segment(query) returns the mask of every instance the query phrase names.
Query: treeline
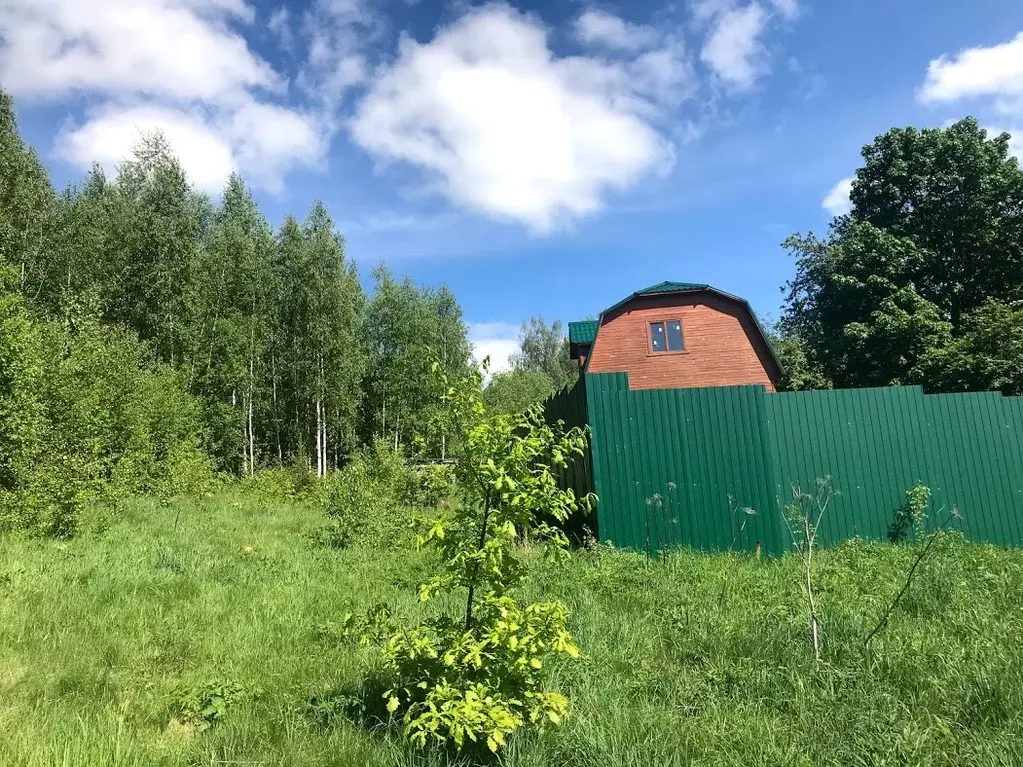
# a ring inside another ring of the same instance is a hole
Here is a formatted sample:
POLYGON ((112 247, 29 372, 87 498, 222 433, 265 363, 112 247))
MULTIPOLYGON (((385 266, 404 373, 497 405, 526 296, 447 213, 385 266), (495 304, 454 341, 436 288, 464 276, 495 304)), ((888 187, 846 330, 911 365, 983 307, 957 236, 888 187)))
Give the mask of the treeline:
POLYGON ((318 202, 301 222, 290 214, 275 231, 261 214, 241 178, 233 176, 216 204, 194 189, 161 137, 145 137, 112 179, 95 167, 82 185, 55 192, 43 165, 19 137, 10 98, 0 95, 0 526, 44 527, 52 532, 68 526, 54 500, 60 487, 74 488, 77 507, 104 492, 127 493, 197 481, 212 471, 246 476, 265 466, 305 465, 320 476, 375 437, 416 454, 440 457, 448 447, 439 394, 429 372, 434 355, 452 377, 471 365, 471 348, 460 308, 450 290, 419 287, 380 268, 374 271, 375 290, 367 295, 328 210, 318 202))

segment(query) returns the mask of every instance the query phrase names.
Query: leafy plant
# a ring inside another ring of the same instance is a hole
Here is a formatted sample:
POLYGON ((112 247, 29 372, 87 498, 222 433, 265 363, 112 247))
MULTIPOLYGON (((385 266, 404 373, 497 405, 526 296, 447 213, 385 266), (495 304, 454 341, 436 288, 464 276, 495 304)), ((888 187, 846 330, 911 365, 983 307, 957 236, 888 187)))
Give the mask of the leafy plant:
POLYGON ((893 543, 905 542, 910 530, 914 531, 917 539, 921 541, 924 537, 927 517, 926 511, 930 502, 931 492, 929 487, 921 483, 918 483, 906 491, 906 499, 903 505, 896 509, 893 521, 890 525, 888 531, 889 540, 893 543))
POLYGON ((407 503, 412 506, 422 508, 435 508, 450 497, 454 484, 454 473, 452 467, 446 464, 424 464, 410 468, 404 495, 407 503))
POLYGON ((204 731, 224 720, 227 711, 246 695, 246 690, 236 681, 208 680, 180 688, 174 709, 182 720, 193 725, 198 732, 204 731))
POLYGON ((401 455, 392 451, 384 442, 378 440, 371 448, 356 454, 346 467, 323 481, 326 513, 330 521, 326 534, 331 544, 343 549, 358 541, 384 543, 408 539, 408 524, 411 520, 411 512, 404 506, 406 490, 411 475, 401 455))
POLYGON ((434 547, 441 555, 441 571, 419 587, 419 600, 426 603, 441 594, 465 593, 464 614, 444 614, 409 628, 394 629, 379 616, 346 617, 345 626, 351 635, 383 641, 385 670, 393 684, 385 694, 388 712, 401 716, 405 733, 415 745, 449 744, 460 750, 468 744, 485 744, 494 753, 505 745, 509 736, 523 726, 543 727, 561 723, 569 705, 564 694, 543 689, 541 670, 551 656, 580 657, 566 627, 567 607, 558 600, 520 605, 511 593, 525 578, 526 571, 517 542, 527 535, 554 555, 565 555, 568 541, 561 529, 542 520, 565 521, 571 514, 590 509, 593 497, 579 498, 558 486, 556 471, 584 451, 587 435, 581 430, 548 425, 537 408, 518 416, 485 417, 478 371, 452 383, 436 364, 433 371, 442 383, 449 412, 461 438, 462 450, 455 471, 460 499, 450 516, 420 520, 419 544, 434 547))

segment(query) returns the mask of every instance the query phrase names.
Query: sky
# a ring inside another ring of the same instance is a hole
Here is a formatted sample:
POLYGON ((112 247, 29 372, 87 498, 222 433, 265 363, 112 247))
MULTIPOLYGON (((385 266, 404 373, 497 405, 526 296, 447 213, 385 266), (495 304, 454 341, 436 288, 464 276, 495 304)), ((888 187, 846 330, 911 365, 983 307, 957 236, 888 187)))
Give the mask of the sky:
POLYGON ((780 244, 790 233, 825 232, 832 215, 844 212, 861 147, 892 126, 939 127, 970 114, 991 130, 1018 134, 1013 151, 1023 155, 1023 1, 1009 0, 680 0, 673 2, 472 2, 460 0, 0 0, 0 84, 14 96, 22 134, 46 163, 57 186, 78 182, 94 161, 113 171, 142 133, 161 129, 194 184, 216 198, 230 172, 241 172, 274 226, 289 212, 303 216, 317 199, 327 204, 364 276, 379 262, 423 285, 448 285, 459 299, 479 354, 491 354, 494 369, 505 367, 521 322, 534 315, 566 321, 590 317, 634 291, 663 280, 707 283, 745 298, 768 322, 777 318, 794 261, 780 244))

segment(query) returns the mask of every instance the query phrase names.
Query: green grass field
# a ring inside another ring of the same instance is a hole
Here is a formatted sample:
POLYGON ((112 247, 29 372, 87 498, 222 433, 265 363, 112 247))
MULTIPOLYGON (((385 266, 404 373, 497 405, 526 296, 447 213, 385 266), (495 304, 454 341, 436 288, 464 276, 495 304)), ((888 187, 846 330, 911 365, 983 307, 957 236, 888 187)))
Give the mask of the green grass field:
MULTIPOLYGON (((889 627, 865 651, 862 642, 909 567, 915 549, 858 542, 821 554, 819 574, 825 642, 823 664, 813 664, 796 558, 772 561, 681 552, 660 563, 608 549, 575 553, 563 569, 534 558, 530 590, 566 600, 574 611, 569 623, 586 659, 550 669, 550 680, 572 698, 572 716, 562 728, 514 740, 501 759, 511 765, 1021 765, 1023 757, 1023 553, 948 541, 924 565, 889 627)), ((225 494, 213 500, 162 505, 140 500, 109 530, 64 542, 0 537, 0 766, 117 767, 127 765, 352 765, 443 764, 444 754, 411 752, 396 733, 364 726, 309 703, 357 690, 373 666, 374 652, 340 645, 320 628, 347 610, 385 601, 411 617, 416 585, 429 568, 422 553, 367 549, 331 550, 310 536, 324 520, 314 507, 263 503, 225 494), (223 721, 200 732, 177 709, 188 692, 223 683, 237 684, 239 694, 223 708, 223 721)))

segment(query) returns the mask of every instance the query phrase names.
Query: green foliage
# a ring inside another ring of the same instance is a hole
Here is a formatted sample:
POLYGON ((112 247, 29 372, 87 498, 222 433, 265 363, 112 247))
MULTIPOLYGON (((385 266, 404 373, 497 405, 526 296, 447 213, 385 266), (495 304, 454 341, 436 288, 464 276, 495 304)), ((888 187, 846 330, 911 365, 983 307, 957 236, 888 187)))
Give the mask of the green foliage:
POLYGON ((550 378, 544 371, 515 369, 493 375, 484 389, 484 400, 488 413, 510 415, 520 414, 529 408, 542 402, 556 392, 556 388, 550 378))
POLYGON ((512 369, 491 376, 484 390, 484 400, 489 414, 517 415, 538 404, 565 387, 573 385, 579 378, 579 364, 570 358, 568 338, 563 331, 560 320, 548 325, 542 317, 535 316, 521 326, 519 338, 519 349, 511 358, 512 369))
POLYGON ((511 357, 513 370, 520 372, 530 372, 542 374, 548 378, 554 391, 558 391, 575 383, 579 375, 579 365, 569 356, 569 342, 560 320, 556 320, 549 326, 542 316, 535 316, 521 326, 519 338, 519 351, 511 357))
POLYGON ((395 450, 411 446, 421 457, 447 457, 453 433, 442 407, 440 393, 430 371, 434 356, 449 376, 463 375, 470 365, 471 349, 460 307, 449 290, 420 288, 407 279, 398 282, 385 267, 379 267, 372 272, 377 284, 366 310, 364 329, 370 354, 365 389, 365 435, 367 439, 380 438, 390 442, 395 450))
POLYGON ((322 534, 333 547, 345 548, 356 543, 370 543, 382 546, 412 545, 408 530, 411 519, 411 511, 407 506, 410 472, 402 456, 392 451, 382 440, 378 440, 369 448, 357 453, 343 469, 324 480, 325 509, 330 522, 322 534))
POLYGON ((525 567, 516 541, 524 535, 547 545, 552 553, 564 555, 568 542, 563 532, 547 522, 563 523, 570 515, 589 509, 593 498, 577 499, 571 491, 559 489, 556 472, 585 450, 586 434, 577 428, 564 434, 559 426, 548 426, 535 408, 517 417, 485 417, 478 372, 451 382, 437 364, 435 368, 463 446, 455 471, 460 498, 450 515, 423 520, 419 542, 440 552, 442 571, 419 587, 419 600, 426 603, 443 593, 466 592, 465 615, 444 614, 409 628, 394 630, 349 617, 346 629, 356 635, 369 629, 384 645, 384 669, 393 686, 385 693, 389 713, 401 715, 405 733, 415 745, 450 744, 459 750, 471 743, 498 751, 513 732, 526 725, 541 728, 562 722, 569 702, 562 693, 544 690, 541 670, 549 656, 579 657, 564 623, 569 609, 560 601, 534 602, 521 607, 510 592, 524 583, 525 567))
POLYGON ((406 489, 404 495, 406 501, 410 506, 429 509, 437 508, 449 500, 454 488, 454 472, 452 466, 445 464, 420 464, 409 468, 406 489))
POLYGON ((184 686, 179 690, 174 708, 181 720, 194 726, 197 731, 202 732, 222 722, 228 710, 245 697, 246 691, 237 681, 216 679, 184 686))
MULTIPOLYGON (((106 482, 108 496, 119 498, 126 492, 206 492, 212 472, 251 477, 259 468, 297 466, 322 479, 378 434, 402 449, 416 446, 422 456, 444 456, 450 447, 438 391, 430 379, 427 346, 437 349, 445 369, 455 375, 469 365, 470 349, 458 302, 447 288, 422 289, 378 271, 377 295, 368 307, 355 266, 325 205, 316 202, 302 223, 288 215, 275 235, 240 177, 232 175, 216 205, 194 188, 161 134, 141 136, 130 158, 109 178, 97 166, 82 183, 55 195, 43 166, 19 136, 10 97, 0 91, 0 312, 4 325, 0 365, 19 382, 3 381, 0 401, 8 433, 0 438, 0 493, 5 525, 14 513, 69 535, 78 509, 106 482), (123 388, 132 376, 112 377, 116 366, 148 369, 136 395, 123 388), (55 418, 78 423, 65 434, 46 430, 55 418), (206 458, 185 446, 197 440, 183 431, 198 431, 206 458), (117 411, 97 406, 106 385, 117 411), (60 438, 41 450, 42 431, 60 438), (144 362, 126 348, 140 343, 144 362), (11 501, 17 483, 24 503, 11 501), (66 466, 80 455, 82 465, 66 466)), ((287 495, 303 495, 298 483, 287 495)))
POLYGON ((83 509, 89 504, 111 504, 137 493, 173 494, 204 489, 212 479, 209 463, 201 449, 203 437, 197 404, 186 394, 178 373, 150 362, 146 350, 130 333, 105 326, 87 317, 78 317, 64 326, 34 319, 17 298, 6 296, 0 300, 4 313, 0 326, 0 431, 7 436, 0 443, 0 527, 65 538, 75 533, 83 509))
POLYGON ((889 540, 893 543, 901 543, 907 539, 912 530, 917 540, 922 540, 926 530, 927 509, 931 498, 931 491, 928 486, 918 483, 906 491, 906 502, 895 511, 893 521, 889 527, 888 534, 889 540))
POLYGON ((797 275, 789 284, 781 336, 795 341, 791 388, 816 388, 826 381, 839 388, 915 383, 946 392, 997 388, 1010 393, 1018 391, 1021 363, 1018 302, 1023 300, 1023 238, 1019 237, 1023 194, 1023 172, 1008 152, 1008 135, 989 138, 972 117, 940 130, 893 129, 863 149, 864 162, 852 184, 852 213, 834 220, 828 239, 795 235, 783 244, 797 256, 797 275))
POLYGON ((798 336, 775 336, 770 339, 776 355, 784 372, 780 390, 795 391, 832 388, 831 381, 827 379, 820 365, 809 358, 805 344, 798 336))
POLYGON ((964 315, 960 335, 947 345, 936 349, 923 359, 920 366, 923 378, 929 387, 943 391, 995 390, 1007 395, 1023 396, 1023 302, 1006 303, 990 300, 964 315))

